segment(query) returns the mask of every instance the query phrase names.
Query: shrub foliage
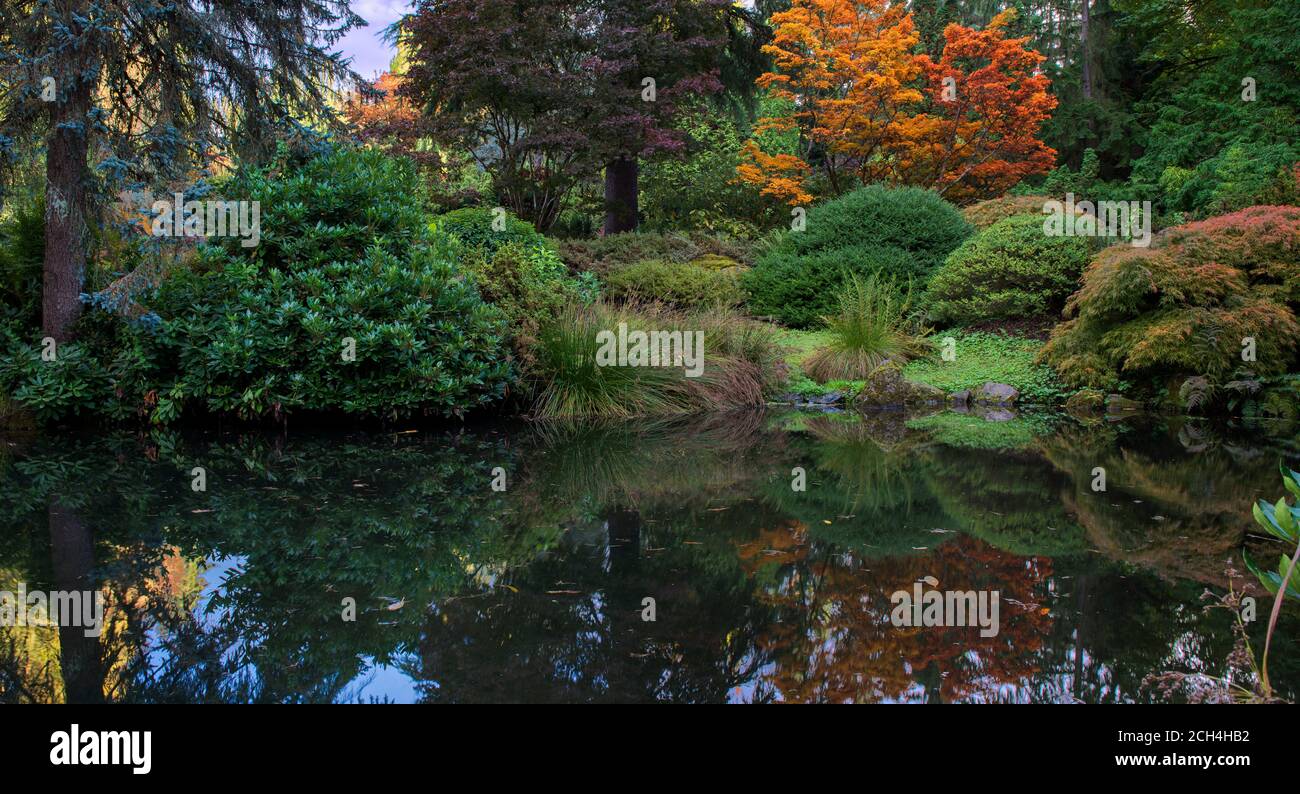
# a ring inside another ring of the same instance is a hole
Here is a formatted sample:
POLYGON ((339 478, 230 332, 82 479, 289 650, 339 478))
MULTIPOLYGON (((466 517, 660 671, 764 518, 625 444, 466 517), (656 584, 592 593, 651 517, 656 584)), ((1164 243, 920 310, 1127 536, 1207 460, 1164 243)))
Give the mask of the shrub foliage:
POLYGON ((1039 317, 1059 314, 1069 296, 1077 288, 1079 277, 1089 260, 1090 248, 1088 238, 1045 235, 1041 216, 1021 215, 1000 221, 963 243, 934 275, 928 287, 931 316, 938 321, 960 324, 1039 317))
POLYGON ((910 283, 923 284, 949 253, 971 234, 971 228, 959 211, 932 192, 916 188, 891 189, 872 185, 813 208, 807 215, 805 230, 786 233, 746 276, 744 282, 751 295, 750 306, 755 313, 772 316, 794 327, 810 327, 837 309, 837 296, 847 276, 880 274, 902 287, 910 283))
POLYGON ((1055 329, 1043 355, 1073 385, 1112 389, 1129 380, 1148 387, 1175 377, 1200 375, 1217 382, 1240 374, 1263 376, 1285 373, 1294 364, 1300 332, 1295 310, 1300 307, 1300 207, 1260 206, 1170 229, 1146 249, 1117 244, 1096 255, 1084 275, 1082 288, 1069 299, 1066 312, 1069 319, 1055 329))

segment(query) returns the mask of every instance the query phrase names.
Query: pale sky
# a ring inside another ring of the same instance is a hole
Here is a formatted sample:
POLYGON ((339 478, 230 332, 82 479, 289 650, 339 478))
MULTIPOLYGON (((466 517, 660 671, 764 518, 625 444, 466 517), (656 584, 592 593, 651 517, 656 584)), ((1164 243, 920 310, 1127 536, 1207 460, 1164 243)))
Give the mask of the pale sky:
POLYGON ((335 45, 344 56, 352 57, 352 68, 364 78, 371 79, 387 69, 396 51, 381 40, 382 31, 401 16, 410 6, 409 0, 352 0, 350 6, 353 11, 368 22, 368 26, 352 30, 335 45))

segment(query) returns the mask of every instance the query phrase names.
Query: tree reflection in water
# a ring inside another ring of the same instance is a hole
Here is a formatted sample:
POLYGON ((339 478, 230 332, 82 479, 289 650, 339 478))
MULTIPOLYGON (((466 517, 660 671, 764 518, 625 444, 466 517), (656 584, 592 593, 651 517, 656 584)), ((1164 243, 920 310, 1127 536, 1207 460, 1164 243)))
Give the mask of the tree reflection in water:
MULTIPOLYGON (((0 699, 7 701, 325 701, 398 697, 433 701, 1132 701, 1152 698, 1140 681, 1162 669, 1220 672, 1232 644, 1227 615, 1202 613, 1204 586, 1223 587, 1224 561, 1246 542, 1251 500, 1271 489, 1278 455, 1262 435, 1221 435, 1202 425, 1119 426, 1021 420, 982 433, 978 419, 739 414, 663 423, 544 425, 364 436, 244 437, 204 443, 173 435, 18 442, 0 462, 0 590, 101 590, 108 605, 108 629, 97 639, 73 628, 0 628, 0 699), (930 575, 942 589, 1000 591, 1000 633, 983 639, 977 627, 897 628, 890 623, 890 594, 930 575), (194 465, 209 472, 206 493, 189 489, 194 465), (1093 467, 1108 469, 1108 492, 1091 491, 1093 467), (504 493, 490 487, 497 465, 509 472, 504 493), (794 467, 807 471, 807 491, 790 488, 794 467), (398 672, 408 686, 389 688, 382 669, 398 672), (655 601, 655 621, 642 620, 647 597, 655 601), (356 599, 356 620, 343 620, 347 599, 356 599)), ((1284 690, 1295 681, 1294 649, 1284 644, 1273 657, 1284 690)))

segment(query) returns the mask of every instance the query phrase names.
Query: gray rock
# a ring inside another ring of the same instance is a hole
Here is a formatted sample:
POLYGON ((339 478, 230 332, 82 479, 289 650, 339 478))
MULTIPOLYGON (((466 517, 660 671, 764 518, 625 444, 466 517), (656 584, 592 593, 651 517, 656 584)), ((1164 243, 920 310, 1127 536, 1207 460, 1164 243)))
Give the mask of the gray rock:
POLYGON ((1010 385, 992 382, 986 382, 974 393, 974 401, 980 404, 1004 406, 1014 405, 1019 395, 1019 391, 1010 385))
POLYGON ((1141 411, 1143 407, 1142 403, 1122 396, 1118 394, 1112 394, 1107 397, 1106 404, 1106 413, 1113 414, 1141 411))
POLYGON ((963 407, 968 405, 972 397, 972 392, 968 389, 954 392, 948 396, 948 401, 950 405, 963 407))

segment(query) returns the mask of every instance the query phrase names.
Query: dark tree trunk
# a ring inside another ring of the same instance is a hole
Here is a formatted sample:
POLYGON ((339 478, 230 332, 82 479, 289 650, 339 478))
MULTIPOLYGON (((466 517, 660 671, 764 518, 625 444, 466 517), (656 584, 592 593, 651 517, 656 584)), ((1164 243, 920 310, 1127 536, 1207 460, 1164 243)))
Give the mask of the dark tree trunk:
POLYGON ((606 212, 603 229, 605 235, 636 230, 638 223, 638 183, 639 167, 636 157, 621 157, 609 163, 605 171, 605 198, 606 212))
POLYGON ((1092 57, 1092 48, 1089 41, 1090 33, 1090 0, 1083 0, 1082 7, 1081 32, 1081 84, 1082 94, 1085 100, 1092 98, 1093 92, 1092 57))
POLYGON ((44 334, 62 342, 70 338, 72 325, 80 315, 82 305, 80 300, 87 257, 87 170, 88 138, 86 128, 92 85, 83 80, 57 103, 52 112, 46 159, 45 248, 43 267, 42 325, 44 334))
MULTIPOLYGON (((94 565, 93 539, 89 529, 74 510, 61 504, 53 495, 48 503, 48 516, 53 574, 56 589, 69 592, 97 591, 98 585, 93 575, 94 565)), ((68 703, 91 703, 103 701, 104 672, 100 654, 100 638, 85 636, 86 626, 62 626, 58 629, 60 645, 60 664, 68 703)))

